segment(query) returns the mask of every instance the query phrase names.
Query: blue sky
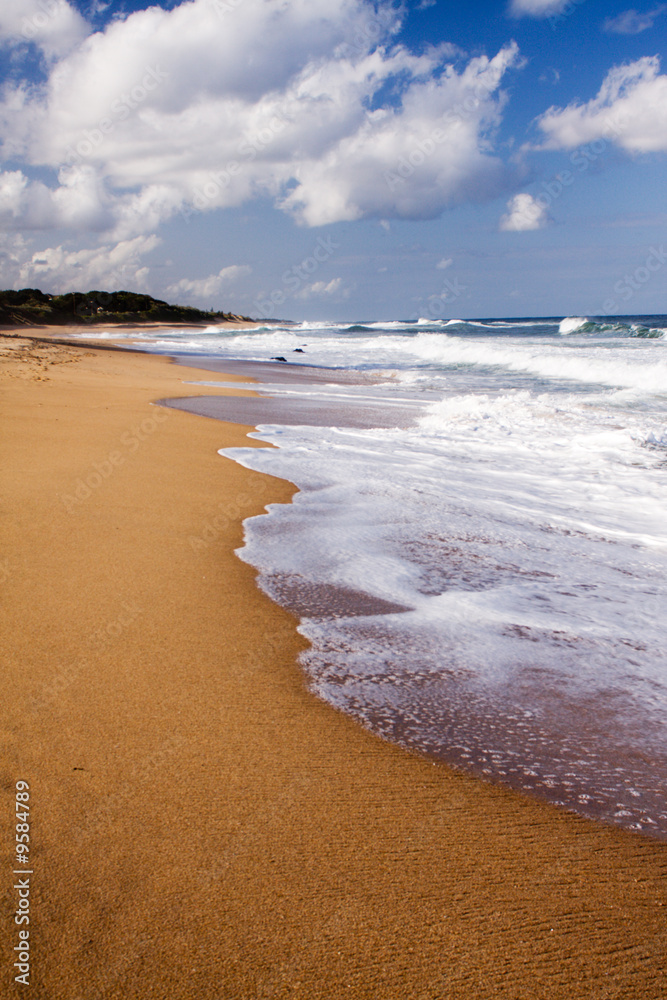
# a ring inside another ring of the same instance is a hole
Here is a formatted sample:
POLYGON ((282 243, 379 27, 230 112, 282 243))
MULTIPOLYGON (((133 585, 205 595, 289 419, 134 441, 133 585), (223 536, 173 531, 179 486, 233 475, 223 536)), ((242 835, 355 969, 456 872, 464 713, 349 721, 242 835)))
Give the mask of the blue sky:
POLYGON ((204 0, 156 5, 55 0, 4 0, 0 18, 0 132, 3 162, 0 168, 0 285, 53 291, 130 288, 179 302, 267 317, 332 320, 666 312, 667 4, 598 3, 594 0, 517 0, 455 4, 443 0, 381 4, 358 0, 204 0))

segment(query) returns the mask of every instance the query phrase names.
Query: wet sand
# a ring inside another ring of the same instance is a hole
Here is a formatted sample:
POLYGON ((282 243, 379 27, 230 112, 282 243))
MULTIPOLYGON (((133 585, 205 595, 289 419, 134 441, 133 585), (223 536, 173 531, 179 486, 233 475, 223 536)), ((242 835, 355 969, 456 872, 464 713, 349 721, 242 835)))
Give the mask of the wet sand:
POLYGON ((3 970, 0 995, 17 996, 25 987, 13 983, 12 950, 18 942, 11 819, 16 780, 28 781, 31 795, 30 995, 41 1000, 104 998, 218 1000, 295 997, 436 1000, 443 998, 660 998, 664 993, 666 845, 589 821, 471 778, 382 742, 308 693, 295 660, 302 645, 293 618, 258 591, 252 570, 232 554, 242 539, 241 520, 291 496, 290 484, 253 473, 217 455, 218 447, 263 446, 244 437, 249 428, 152 405, 156 399, 194 394, 182 381, 202 376, 160 357, 0 337, 3 503, 0 579, 5 680, 0 722, 3 740, 3 970))

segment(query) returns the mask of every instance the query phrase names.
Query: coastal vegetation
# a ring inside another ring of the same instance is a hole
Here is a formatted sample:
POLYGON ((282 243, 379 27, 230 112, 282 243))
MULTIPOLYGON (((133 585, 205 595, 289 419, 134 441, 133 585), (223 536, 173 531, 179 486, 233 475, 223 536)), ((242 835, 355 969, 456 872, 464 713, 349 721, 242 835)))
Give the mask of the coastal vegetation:
POLYGON ((205 311, 189 306, 173 305, 145 294, 126 291, 109 292, 94 290, 83 293, 75 291, 60 295, 45 293, 38 289, 0 290, 0 325, 6 326, 77 325, 91 325, 115 323, 139 324, 144 323, 207 324, 234 321, 247 321, 248 317, 221 311, 205 311))

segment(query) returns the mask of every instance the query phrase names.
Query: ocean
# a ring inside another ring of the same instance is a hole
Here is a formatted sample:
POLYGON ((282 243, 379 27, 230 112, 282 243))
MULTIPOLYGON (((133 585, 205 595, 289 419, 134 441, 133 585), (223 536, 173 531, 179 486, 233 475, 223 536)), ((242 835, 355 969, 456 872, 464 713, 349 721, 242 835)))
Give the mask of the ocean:
MULTIPOLYGON (((198 411, 258 425, 253 436, 278 447, 229 449, 221 453, 249 468, 290 480, 300 489, 291 505, 270 505, 266 514, 245 521, 245 543, 238 555, 259 570, 259 584, 272 599, 296 612, 309 645, 300 662, 311 690, 385 739, 449 764, 607 822, 667 839, 667 316, 394 322, 271 324, 258 328, 141 332, 143 347, 224 372, 233 361, 254 362, 260 399, 183 403, 198 411)), ((207 372, 201 383, 225 384, 207 372)))

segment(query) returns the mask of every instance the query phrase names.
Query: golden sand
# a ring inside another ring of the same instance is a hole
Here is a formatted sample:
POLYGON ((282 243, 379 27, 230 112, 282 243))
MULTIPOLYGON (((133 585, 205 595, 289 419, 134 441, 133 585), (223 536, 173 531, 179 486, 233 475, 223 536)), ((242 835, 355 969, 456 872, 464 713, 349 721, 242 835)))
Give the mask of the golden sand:
POLYGON ((0 337, 3 509, 0 555, 4 672, 1 715, 3 784, 2 996, 29 996, 39 1000, 253 1000, 257 998, 368 998, 374 1000, 662 998, 666 948, 665 845, 594 823, 460 774, 384 743, 308 693, 295 659, 302 645, 293 618, 258 591, 252 570, 232 554, 242 539, 241 520, 291 496, 290 484, 254 473, 216 455, 219 447, 260 444, 244 437, 248 429, 154 406, 152 399, 193 394, 181 381, 202 376, 157 357, 0 337), (30 988, 13 983, 13 949, 17 942, 13 804, 17 779, 30 784, 30 988))

